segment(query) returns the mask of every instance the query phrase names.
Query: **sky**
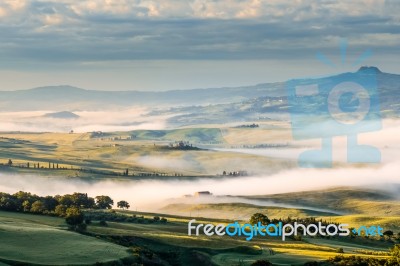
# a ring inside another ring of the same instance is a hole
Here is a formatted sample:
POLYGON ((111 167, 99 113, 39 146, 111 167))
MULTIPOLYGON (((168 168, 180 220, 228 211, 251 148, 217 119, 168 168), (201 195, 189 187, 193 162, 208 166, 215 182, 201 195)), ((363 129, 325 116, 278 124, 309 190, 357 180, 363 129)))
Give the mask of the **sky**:
POLYGON ((400 31, 400 1, 367 0, 345 1, 322 0, 318 1, 300 0, 165 0, 161 1, 139 0, 1 0, 0 8, 0 90, 16 90, 51 85, 71 85, 87 89, 108 90, 166 90, 251 85, 267 82, 280 82, 291 78, 320 76, 346 71, 355 71, 361 65, 376 65, 384 72, 399 73, 400 31), (322 53, 334 63, 335 68, 316 59, 316 53, 322 53), (359 63, 353 63, 366 51, 372 51, 372 56, 359 63), (340 44, 346 41, 348 46, 345 58, 341 56, 340 44))

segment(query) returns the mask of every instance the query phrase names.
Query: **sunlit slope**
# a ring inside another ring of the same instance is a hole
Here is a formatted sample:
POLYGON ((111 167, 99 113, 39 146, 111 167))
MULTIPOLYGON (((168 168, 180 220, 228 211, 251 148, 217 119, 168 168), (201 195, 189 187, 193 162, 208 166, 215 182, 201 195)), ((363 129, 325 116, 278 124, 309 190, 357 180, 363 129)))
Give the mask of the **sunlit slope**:
MULTIPOLYGON (((205 204, 193 203, 192 199, 181 199, 181 204, 170 204, 163 207, 161 211, 173 214, 190 215, 213 218, 227 218, 237 220, 248 220, 253 213, 260 212, 265 214, 271 218, 285 218, 290 217, 294 218, 315 217, 321 218, 328 221, 347 223, 352 226, 371 225, 379 225, 388 230, 400 231, 400 204, 396 198, 396 194, 392 194, 385 192, 363 188, 349 188, 345 187, 322 190, 309 191, 257 196, 246 196, 242 198, 254 201, 254 204, 232 203, 205 204)), ((229 198, 218 199, 216 196, 215 202, 229 202, 229 198)), ((212 202, 212 198, 207 198, 202 202, 212 202)), ((203 200, 199 197, 198 202, 203 200)))
POLYGON ((136 130, 131 132, 131 135, 134 136, 134 139, 141 140, 153 140, 176 141, 188 141, 194 143, 212 144, 224 142, 221 132, 220 128, 183 128, 185 129, 163 130, 136 130))
POLYGON ((115 261, 121 258, 129 256, 126 248, 94 238, 67 231, 65 227, 59 225, 64 221, 61 219, 48 217, 4 212, 0 212, 0 261, 21 264, 28 263, 46 265, 55 265, 92 264, 99 262, 115 261))
MULTIPOLYGON (((276 237, 255 237, 250 242, 241 237, 218 236, 214 235, 209 237, 202 234, 198 236, 188 235, 187 224, 189 220, 196 219, 198 223, 224 223, 228 221, 215 221, 197 217, 194 212, 191 217, 168 216, 168 223, 163 225, 155 224, 119 223, 109 222, 107 227, 95 226, 96 222, 88 227, 88 231, 93 234, 117 236, 132 239, 135 245, 144 246, 151 251, 163 254, 167 253, 171 254, 162 258, 178 258, 182 265, 208 265, 212 262, 217 265, 238 265, 239 260, 244 262, 240 265, 249 265, 258 259, 266 259, 277 265, 301 265, 309 261, 324 260, 338 255, 338 248, 343 247, 345 256, 357 255, 364 257, 384 257, 383 253, 390 247, 390 243, 373 240, 339 238, 333 239, 306 239, 302 241, 294 241, 290 239, 284 241, 276 237), (364 250, 372 252, 381 252, 374 255, 368 255, 362 254, 357 250, 364 250), (317 243, 308 243, 312 240, 317 243)), ((126 215, 134 214, 151 218, 153 214, 125 211, 126 215)))
POLYGON ((160 211, 170 213, 189 216, 190 215, 204 217, 209 217, 221 219, 243 220, 247 221, 253 214, 259 212, 268 214, 268 217, 275 218, 297 217, 302 218, 313 216, 334 216, 338 215, 327 211, 319 211, 307 209, 290 208, 270 206, 262 206, 240 203, 222 203, 218 204, 170 204, 160 209, 160 211))
POLYGON ((270 122, 256 122, 261 127, 257 128, 243 128, 229 127, 221 129, 222 134, 224 139, 226 143, 232 146, 239 145, 246 145, 269 144, 287 144, 293 140, 290 125, 289 123, 278 121, 272 121, 270 122))
MULTIPOLYGON (((224 136, 220 129, 214 128, 187 128, 172 130, 142 130, 125 132, 69 134, 53 133, 0 133, 0 163, 6 164, 10 158, 15 166, 26 166, 29 162, 31 170, 25 169, 18 170, 32 172, 33 164, 40 163, 40 169, 33 170, 38 174, 47 175, 76 176, 75 172, 69 171, 81 169, 92 170, 90 177, 94 177, 102 171, 106 173, 113 172, 120 176, 127 168, 129 173, 137 176, 141 173, 157 173, 175 176, 175 174, 192 176, 217 175, 225 171, 246 171, 250 173, 270 173, 295 166, 295 162, 288 160, 275 159, 257 155, 243 154, 226 151, 212 151, 213 145, 224 145, 225 141, 224 136), (171 148, 170 145, 180 141, 184 141, 194 149, 171 148), (60 168, 68 168, 65 170, 42 172, 49 168, 49 162, 52 169, 53 163, 60 168)), ((78 173, 80 177, 86 177, 84 173, 78 173)))
MULTIPOLYGON (((65 231, 64 219, 60 218, 26 214, 0 212, 0 235, 5 241, 0 244, 0 262, 10 262, 24 264, 28 261, 32 263, 54 265, 94 264, 96 262, 112 261, 129 255, 128 248, 137 256, 138 250, 142 250, 141 256, 148 254, 149 258, 156 254, 158 260, 165 265, 208 265, 211 261, 217 265, 237 265, 238 260, 243 260, 244 265, 249 265, 259 259, 267 259, 277 265, 301 265, 307 261, 324 260, 338 255, 338 248, 342 247, 344 251, 344 256, 356 255, 366 257, 372 256, 383 258, 385 253, 391 246, 389 242, 367 239, 329 238, 331 239, 306 238, 302 241, 294 241, 290 239, 284 241, 276 237, 256 237, 247 242, 243 237, 215 236, 188 236, 187 229, 187 222, 194 218, 203 223, 226 223, 227 221, 208 220, 204 218, 192 217, 166 216, 168 220, 167 224, 153 223, 131 223, 107 222, 108 226, 100 226, 99 221, 95 220, 87 227, 87 232, 91 237, 65 231), (125 248, 99 239, 107 239, 111 241, 122 241, 130 244, 125 248), (373 255, 367 255, 358 251, 378 252, 373 255)), ((163 214, 150 214, 127 211, 117 211, 121 214, 143 216, 151 219, 154 215, 163 216, 163 214)))
POLYGON ((380 216, 400 216, 400 203, 398 200, 398 193, 395 193, 396 186, 392 186, 393 189, 393 193, 389 193, 384 191, 365 188, 358 188, 344 187, 321 190, 276 194, 272 195, 250 196, 246 196, 246 198, 277 202, 277 203, 288 204, 294 204, 317 208, 324 208, 350 214, 362 214, 380 216))

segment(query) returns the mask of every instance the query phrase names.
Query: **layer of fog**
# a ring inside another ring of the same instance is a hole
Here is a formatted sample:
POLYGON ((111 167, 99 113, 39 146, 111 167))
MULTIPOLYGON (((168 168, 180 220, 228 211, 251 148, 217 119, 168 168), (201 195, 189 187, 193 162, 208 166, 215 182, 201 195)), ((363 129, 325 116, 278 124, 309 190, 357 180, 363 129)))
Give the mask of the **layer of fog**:
POLYGON ((81 133, 95 131, 126 131, 138 129, 146 129, 153 130, 166 128, 168 119, 172 116, 162 115, 148 116, 148 110, 144 108, 132 108, 130 109, 100 111, 78 111, 73 113, 79 116, 78 118, 58 118, 46 117, 45 115, 54 112, 45 110, 41 111, 17 112, 0 112, 0 125, 1 131, 14 131, 37 132, 68 132, 72 129, 74 132, 81 133))
MULTIPOLYGON (((311 190, 342 186, 367 186, 373 188, 385 189, 389 191, 393 188, 393 184, 400 184, 400 160, 392 162, 373 167, 356 168, 308 169, 294 169, 267 176, 214 179, 201 179, 189 181, 175 180, 111 181, 113 180, 89 181, 74 179, 40 177, 31 175, 17 175, 5 173, 0 173, 0 191, 11 193, 21 190, 27 191, 41 195, 51 195, 78 192, 84 192, 92 196, 105 194, 111 196, 115 202, 121 200, 127 200, 135 210, 155 211, 164 206, 172 198, 179 198, 186 194, 192 194, 198 191, 211 191, 215 196, 232 195, 261 195, 290 192, 311 190)), ((238 198, 222 197, 217 202, 236 202, 238 198)), ((181 202, 185 202, 184 197, 181 202)))
POLYGON ((232 203, 241 203, 259 206, 266 206, 286 208, 305 209, 320 212, 331 213, 340 215, 345 213, 343 212, 339 212, 336 210, 332 210, 325 208, 318 208, 307 206, 298 205, 281 203, 269 200, 257 199, 251 199, 242 197, 234 196, 213 196, 215 195, 207 196, 202 196, 198 197, 190 195, 186 195, 185 197, 175 198, 166 200, 166 203, 171 204, 209 204, 232 203))
MULTIPOLYGON (((269 175, 248 177, 216 179, 200 179, 192 181, 173 180, 165 181, 156 180, 136 181, 121 181, 103 180, 90 182, 78 179, 48 178, 29 175, 16 175, 5 173, 0 173, 0 191, 12 193, 22 190, 42 195, 51 195, 78 192, 85 192, 92 196, 105 194, 111 196, 115 201, 126 200, 131 203, 132 209, 137 209, 143 211, 156 211, 170 202, 171 198, 179 198, 179 202, 190 203, 191 201, 181 196, 188 194, 192 194, 198 191, 211 191, 215 196, 234 195, 261 195, 290 192, 319 189, 342 186, 365 186, 382 189, 392 192, 393 184, 400 184, 400 121, 385 120, 383 130, 359 135, 360 144, 374 145, 382 151, 382 164, 361 167, 350 166, 328 169, 292 169, 269 175)), ((45 111, 24 113, 0 113, 0 125, 3 131, 67 131, 71 129, 77 132, 143 129, 160 129, 166 126, 167 116, 147 117, 145 109, 133 109, 120 112, 76 112, 80 119, 55 119, 42 117, 45 111)), ((300 152, 311 147, 318 147, 318 140, 313 141, 293 142, 291 148, 273 149, 249 149, 229 150, 238 152, 251 153, 268 157, 278 157, 288 159, 295 159, 300 152)), ((152 156, 140 157, 142 164, 155 167, 164 167, 168 165, 176 165, 182 167, 194 166, 189 157, 186 162, 173 158, 165 158, 157 159, 152 156)), ((334 138, 334 160, 346 162, 346 138, 334 138)), ((237 197, 215 197, 208 202, 240 202, 266 206, 277 203, 244 200, 237 197)), ((231 160, 231 168, 235 169, 238 164, 231 160)), ((290 207, 285 205, 278 205, 284 207, 290 207)))
MULTIPOLYGON (((400 120, 388 120, 382 120, 382 129, 376 131, 358 134, 358 143, 361 145, 369 145, 380 149, 382 162, 391 162, 400 158, 400 120)), ((321 139, 317 139, 315 140, 306 140, 292 141, 288 147, 276 148, 261 148, 253 149, 243 148, 237 149, 221 148, 217 148, 214 150, 236 152, 283 159, 297 159, 302 152, 312 149, 319 149, 321 145, 321 139)), ((332 138, 332 150, 333 160, 337 162, 347 162, 347 136, 340 136, 332 138)), ((318 157, 314 160, 318 161, 318 157)))

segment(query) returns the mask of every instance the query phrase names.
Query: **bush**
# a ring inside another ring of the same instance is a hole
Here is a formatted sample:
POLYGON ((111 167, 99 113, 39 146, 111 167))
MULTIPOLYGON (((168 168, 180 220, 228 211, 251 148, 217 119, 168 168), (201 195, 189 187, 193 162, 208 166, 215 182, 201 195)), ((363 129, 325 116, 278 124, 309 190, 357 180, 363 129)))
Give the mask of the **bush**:
POLYGON ((267 260, 259 260, 255 261, 255 262, 250 265, 252 266, 272 266, 273 264, 267 260))
POLYGON ((387 265, 389 266, 400 265, 400 246, 399 244, 395 244, 397 245, 394 245, 390 252, 391 256, 391 257, 388 261, 387 265))
POLYGON ((78 226, 83 223, 84 219, 84 215, 83 214, 78 208, 74 207, 69 207, 71 208, 67 208, 66 212, 66 216, 65 220, 68 225, 73 229, 78 229, 78 226))
POLYGON ((261 213, 256 213, 252 215, 249 222, 253 225, 253 224, 257 224, 259 221, 262 225, 266 225, 270 223, 270 219, 265 215, 261 213))
POLYGON ((302 236, 300 235, 294 235, 293 238, 294 241, 302 241, 302 236))
POLYGON ((87 224, 83 223, 82 224, 78 224, 75 229, 77 231, 85 231, 87 227, 87 224))
MULTIPOLYGON (((353 256, 345 257, 342 255, 340 255, 333 258, 331 258, 327 261, 333 265, 342 266, 392 266, 392 264, 388 264, 386 263, 386 259, 379 259, 371 257, 367 257, 353 256)), ((399 265, 397 264, 393 264, 393 265, 399 265)))
POLYGON ((101 220, 99 223, 100 226, 108 226, 107 222, 105 220, 101 220))
POLYGON ((322 264, 316 261, 311 261, 309 262, 304 263, 304 265, 302 266, 318 266, 322 264))

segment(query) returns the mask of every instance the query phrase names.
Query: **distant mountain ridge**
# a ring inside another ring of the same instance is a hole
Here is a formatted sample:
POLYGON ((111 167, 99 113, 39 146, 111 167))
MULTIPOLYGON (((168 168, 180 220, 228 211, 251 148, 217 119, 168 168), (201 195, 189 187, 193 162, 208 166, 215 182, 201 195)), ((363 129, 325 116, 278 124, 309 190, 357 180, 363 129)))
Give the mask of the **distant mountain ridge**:
POLYGON ((69 86, 51 86, 35 88, 26 90, 10 91, 5 91, 0 94, 0 111, 33 110, 92 110, 103 109, 106 107, 124 107, 150 105, 150 106, 159 105, 163 106, 178 105, 183 106, 226 103, 244 100, 263 96, 267 92, 271 94, 284 94, 284 83, 274 83, 270 84, 262 84, 253 86, 232 88, 218 88, 164 91, 107 91, 87 90, 69 86))
POLYGON ((71 112, 65 111, 60 111, 62 112, 48 113, 43 116, 46 117, 53 118, 64 119, 75 119, 79 118, 79 116, 71 112))
MULTIPOLYGON (((242 103, 247 103, 251 102, 256 103, 258 109, 262 106, 261 102, 268 99, 285 99, 287 94, 285 87, 285 82, 279 82, 277 83, 265 83, 252 86, 180 90, 162 91, 109 91, 87 90, 66 85, 60 86, 51 86, 15 91, 3 91, 0 95, 0 111, 9 111, 62 110, 74 111, 87 110, 103 110, 109 108, 147 106, 152 108, 161 107, 180 107, 201 106, 203 108, 209 105, 224 105, 235 104, 231 107, 237 108, 242 103)), ((400 75, 386 73, 382 72, 376 67, 361 67, 358 71, 376 70, 382 106, 395 109, 399 108, 398 103, 400 91, 400 75)), ((334 77, 317 78, 316 81, 333 78, 334 77)), ((346 75, 350 73, 338 74, 341 75, 346 75)))

